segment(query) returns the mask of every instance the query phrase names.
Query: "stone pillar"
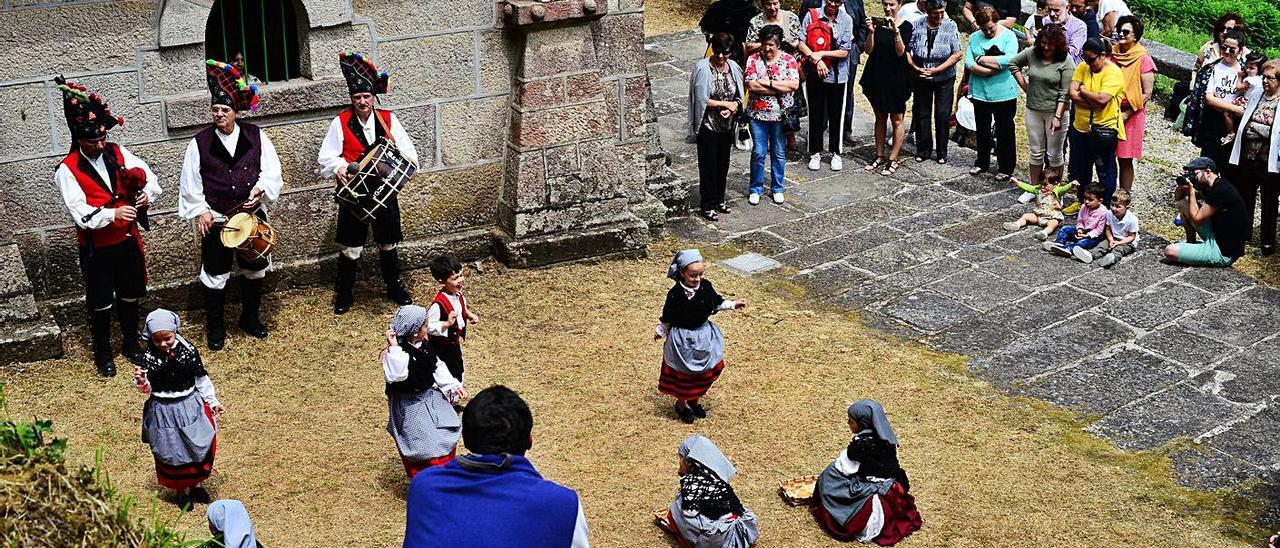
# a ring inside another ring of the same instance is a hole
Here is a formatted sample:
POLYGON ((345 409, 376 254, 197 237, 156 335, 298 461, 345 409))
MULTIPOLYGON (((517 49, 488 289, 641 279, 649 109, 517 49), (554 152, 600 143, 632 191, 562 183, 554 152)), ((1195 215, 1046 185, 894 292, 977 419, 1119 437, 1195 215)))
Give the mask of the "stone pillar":
POLYGON ((590 24, 607 13, 607 0, 507 0, 503 7, 506 22, 515 32, 521 51, 511 96, 511 119, 506 141, 504 174, 498 204, 498 256, 510 266, 528 267, 603 255, 643 255, 649 238, 647 225, 633 214, 629 205, 617 143, 618 112, 607 102, 590 24))

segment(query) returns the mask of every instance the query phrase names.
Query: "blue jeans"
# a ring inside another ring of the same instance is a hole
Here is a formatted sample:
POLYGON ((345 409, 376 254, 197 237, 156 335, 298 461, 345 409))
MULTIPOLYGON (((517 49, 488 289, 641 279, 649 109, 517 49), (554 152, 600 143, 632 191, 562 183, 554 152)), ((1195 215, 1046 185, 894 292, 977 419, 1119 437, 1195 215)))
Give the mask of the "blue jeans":
POLYGON ((1076 226, 1072 225, 1065 225, 1059 231, 1056 238, 1056 243, 1064 247, 1068 252, 1074 247, 1081 247, 1085 249, 1091 249, 1103 241, 1104 237, 1089 238, 1091 237, 1079 238, 1076 237, 1076 226))
POLYGON ((752 118, 749 122, 753 141, 752 160, 750 176, 749 193, 758 194, 764 194, 764 174, 766 157, 771 157, 772 184, 770 192, 779 193, 784 192, 785 150, 785 145, 781 121, 762 121, 752 118))
POLYGON ((1106 190, 1102 198, 1105 206, 1109 208, 1111 197, 1117 187, 1118 170, 1114 143, 1098 145, 1092 142, 1088 133, 1080 132, 1073 127, 1068 130, 1071 151, 1068 161, 1068 180, 1074 180, 1080 183, 1076 196, 1083 202, 1084 189, 1092 180, 1093 171, 1096 165, 1098 180, 1106 190))

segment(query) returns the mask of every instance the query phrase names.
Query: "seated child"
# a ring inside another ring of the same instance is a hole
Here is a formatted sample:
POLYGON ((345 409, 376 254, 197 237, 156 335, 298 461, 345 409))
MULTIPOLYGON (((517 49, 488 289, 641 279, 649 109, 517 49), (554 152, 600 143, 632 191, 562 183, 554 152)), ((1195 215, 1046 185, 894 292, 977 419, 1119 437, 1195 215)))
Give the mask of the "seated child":
POLYGON ((1106 222, 1105 208, 1102 207, 1102 197, 1106 190, 1100 183, 1091 183, 1084 189, 1084 200, 1078 213, 1077 224, 1064 226, 1059 232, 1055 241, 1047 241, 1042 245, 1043 249, 1063 256, 1072 256, 1076 247, 1087 250, 1092 248, 1102 241, 1106 222))
POLYGON ((759 536, 756 516, 742 504, 729 482, 736 473, 736 469, 714 443, 700 435, 690 435, 678 447, 680 484, 679 492, 669 507, 667 518, 680 546, 704 548, 746 548, 754 544, 759 536))
POLYGON ((1125 255, 1131 254, 1135 251, 1139 236, 1139 221, 1136 215, 1130 210, 1131 198, 1127 191, 1120 189, 1112 196, 1112 204, 1106 215, 1106 224, 1104 232, 1106 242, 1087 251, 1077 246, 1073 251, 1073 256, 1086 263, 1092 262, 1105 268, 1113 266, 1125 255))
POLYGON ((477 324, 480 320, 471 310, 463 293, 465 280, 462 263, 450 256, 440 256, 429 265, 432 277, 442 285, 427 312, 427 330, 428 338, 437 357, 446 364, 451 375, 460 382, 465 383, 463 358, 461 350, 461 342, 465 339, 468 324, 477 324))
POLYGON ((1062 210, 1061 196, 1066 192, 1074 188, 1074 183, 1057 185, 1061 177, 1055 170, 1047 170, 1043 178, 1043 185, 1038 189, 1033 185, 1010 178, 1013 184, 1026 192, 1035 194, 1035 208, 1033 212, 1025 213, 1016 221, 1003 223, 1003 229, 1010 231, 1017 231, 1028 225, 1036 225, 1044 228, 1035 233, 1034 237, 1040 240, 1047 240, 1065 219, 1062 210))
POLYGON ((232 499, 223 499, 212 502, 206 512, 210 532, 214 537, 199 547, 201 548, 262 548, 261 543, 257 541, 254 528, 245 507, 242 502, 232 499))

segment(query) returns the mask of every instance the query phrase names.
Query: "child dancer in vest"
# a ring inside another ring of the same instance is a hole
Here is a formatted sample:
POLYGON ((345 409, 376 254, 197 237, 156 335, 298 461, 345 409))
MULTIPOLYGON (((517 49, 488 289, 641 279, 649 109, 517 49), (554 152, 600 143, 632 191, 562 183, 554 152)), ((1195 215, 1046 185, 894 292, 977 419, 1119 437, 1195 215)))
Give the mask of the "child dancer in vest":
POLYGON ((462 421, 452 405, 458 403, 464 396, 462 385, 435 354, 431 345, 425 343, 428 337, 427 310, 417 305, 405 305, 398 309, 386 333, 387 344, 380 356, 385 376, 389 415, 387 429, 395 441, 404 466, 410 478, 427 467, 444 465, 454 458, 462 421))
POLYGON ((180 321, 176 314, 166 309, 157 309, 146 316, 144 333, 148 346, 140 366, 135 368, 134 380, 140 391, 150 395, 143 409, 142 440, 149 445, 154 454, 158 484, 178 492, 177 504, 187 507, 191 502, 210 503, 209 493, 198 485, 210 476, 216 448, 217 417, 224 411, 196 348, 178 333, 180 321))
POLYGON ((666 275, 676 282, 667 295, 661 318, 654 335, 655 341, 666 337, 658 390, 676 398, 675 410, 684 423, 693 423, 696 418, 706 418, 706 409, 698 403, 723 370, 724 343, 722 331, 709 319, 711 315, 723 310, 744 309, 747 304, 746 300, 727 301, 717 293, 710 282, 703 277, 705 265, 699 251, 693 248, 676 253, 666 275))
POLYGON ((456 259, 447 255, 436 258, 429 266, 432 275, 441 287, 427 313, 428 322, 427 327, 428 338, 440 360, 446 364, 451 375, 460 382, 464 382, 464 370, 461 343, 465 338, 468 324, 476 324, 480 319, 470 310, 463 294, 465 278, 462 264, 456 259))

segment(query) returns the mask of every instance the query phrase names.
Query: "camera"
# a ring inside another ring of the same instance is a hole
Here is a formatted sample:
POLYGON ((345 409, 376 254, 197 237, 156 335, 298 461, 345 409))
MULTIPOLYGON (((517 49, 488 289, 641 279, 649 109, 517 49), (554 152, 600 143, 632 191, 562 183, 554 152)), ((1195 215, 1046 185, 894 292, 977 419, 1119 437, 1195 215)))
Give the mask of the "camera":
POLYGON ((1185 172, 1174 179, 1175 186, 1185 186, 1192 185, 1195 181, 1195 177, 1194 173, 1189 172, 1185 172))

